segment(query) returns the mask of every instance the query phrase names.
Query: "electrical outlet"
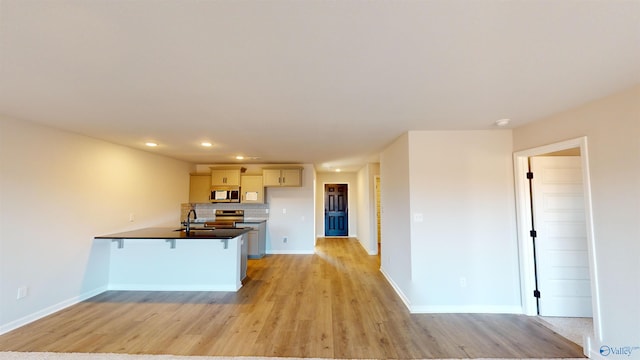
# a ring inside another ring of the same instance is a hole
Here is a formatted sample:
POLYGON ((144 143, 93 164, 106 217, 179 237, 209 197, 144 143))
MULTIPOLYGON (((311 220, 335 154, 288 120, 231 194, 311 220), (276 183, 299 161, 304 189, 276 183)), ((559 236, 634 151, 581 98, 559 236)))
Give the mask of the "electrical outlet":
POLYGON ((283 208, 282 211, 283 214, 286 214, 287 212, 286 208, 283 208))
POLYGON ((135 220, 135 215, 134 213, 130 213, 129 216, 129 222, 134 222, 135 220))
POLYGON ((460 277, 459 279, 459 283, 461 288, 465 288, 467 285, 467 281, 466 277, 460 277))
POLYGON ((284 237, 283 238, 283 243, 287 243, 288 239, 286 236, 284 237))
POLYGON ((28 287, 26 286, 22 286, 18 288, 17 293, 17 298, 18 300, 23 298, 27 296, 28 294, 28 287))

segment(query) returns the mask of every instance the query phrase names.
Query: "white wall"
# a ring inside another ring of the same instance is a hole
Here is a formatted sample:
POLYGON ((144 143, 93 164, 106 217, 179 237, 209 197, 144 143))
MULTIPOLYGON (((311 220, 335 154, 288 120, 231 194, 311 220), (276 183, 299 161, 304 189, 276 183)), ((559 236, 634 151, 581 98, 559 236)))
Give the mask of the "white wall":
POLYGON ((412 302, 414 311, 431 312, 480 312, 517 313, 521 311, 512 165, 512 136, 509 130, 492 130, 488 131, 410 131, 409 136, 411 204, 412 277, 415 287, 412 302), (423 222, 415 221, 415 216, 422 216, 423 222), (461 278, 466 279, 466 286, 461 286, 461 278))
POLYGON ((359 237, 357 220, 359 211, 358 204, 359 189, 358 188, 357 173, 349 172, 317 172, 316 203, 316 228, 318 237, 324 237, 325 233, 324 210, 324 184, 348 184, 348 237, 359 237))
POLYGON ((515 222, 511 131, 410 131, 384 151, 381 157, 382 237, 382 269, 400 291, 413 312, 490 312, 509 313, 521 311, 517 244, 515 222), (461 286, 460 278, 466 279, 466 286, 461 286))
POLYGON ((269 187, 266 191, 267 201, 270 211, 267 226, 267 253, 274 254, 310 254, 314 252, 315 242, 315 222, 314 214, 315 204, 314 200, 316 175, 313 165, 305 163, 302 175, 303 183, 302 187, 285 187, 281 188, 269 187), (288 242, 282 241, 285 236, 288 242))
POLYGON ((519 151, 587 135, 593 218, 596 280, 599 285, 595 298, 599 298, 600 328, 590 348, 591 356, 599 356, 599 346, 623 347, 627 346, 638 347, 629 358, 640 358, 640 161, 640 86, 527 125, 514 130, 514 149, 519 151))
POLYGON ((379 173, 379 164, 369 163, 357 172, 357 208, 361 210, 357 213, 358 235, 358 239, 364 249, 371 255, 375 255, 378 253, 377 236, 377 227, 375 193, 375 178, 379 173))
POLYGON ((396 140, 380 154, 381 209, 381 271, 400 295, 407 306, 411 307, 411 295, 412 287, 411 280, 412 260, 411 251, 410 206, 409 167, 409 134, 404 134, 396 140))
POLYGON ((108 258, 110 242, 104 240, 94 241, 92 236, 148 226, 171 226, 179 223, 180 203, 188 201, 189 164, 153 154, 26 122, 2 118, 0 124, 0 331, 4 332, 105 290, 108 283, 108 258), (17 288, 28 285, 29 296, 16 301, 17 288), (134 214, 135 222, 129 222, 130 213, 134 214))

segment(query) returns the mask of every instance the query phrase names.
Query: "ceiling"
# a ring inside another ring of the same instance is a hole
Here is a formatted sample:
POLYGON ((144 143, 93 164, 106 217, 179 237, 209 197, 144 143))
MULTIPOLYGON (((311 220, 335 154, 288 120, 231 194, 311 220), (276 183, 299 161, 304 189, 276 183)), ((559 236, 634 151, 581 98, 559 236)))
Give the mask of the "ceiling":
POLYGON ((640 82, 640 1, 509 1, 487 0, 466 1, 358 0, 132 0, 128 1, 106 0, 0 0, 0 115, 44 124, 195 163, 233 163, 237 154, 255 158, 251 162, 314 163, 319 171, 341 168, 350 172, 377 158, 377 154, 401 134, 409 130, 494 129, 496 120, 510 118, 509 129, 630 87, 640 82), (156 141, 160 146, 146 150, 146 141, 156 141), (213 142, 212 148, 202 148, 201 141, 213 142))

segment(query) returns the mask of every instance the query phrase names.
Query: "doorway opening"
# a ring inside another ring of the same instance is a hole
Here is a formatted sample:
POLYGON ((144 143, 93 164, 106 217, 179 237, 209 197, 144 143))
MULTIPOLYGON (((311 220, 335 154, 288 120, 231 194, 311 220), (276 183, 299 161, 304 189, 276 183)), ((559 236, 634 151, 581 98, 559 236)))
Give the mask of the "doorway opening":
POLYGON ((324 210, 325 236, 329 237, 348 236, 349 232, 348 215, 348 184, 324 184, 324 210))
POLYGON ((516 194, 519 253, 521 282, 521 293, 523 312, 528 315, 534 316, 539 314, 537 293, 536 262, 536 248, 534 244, 536 230, 531 228, 534 217, 531 204, 535 202, 532 195, 528 177, 530 159, 537 156, 575 149, 580 153, 580 169, 582 180, 582 192, 584 208, 584 230, 586 238, 586 246, 591 300, 588 305, 592 309, 594 333, 600 338, 600 312, 599 289, 596 276, 595 261, 595 251, 593 239, 591 197, 588 161, 587 141, 586 137, 580 138, 518 152, 514 153, 514 165, 516 194))

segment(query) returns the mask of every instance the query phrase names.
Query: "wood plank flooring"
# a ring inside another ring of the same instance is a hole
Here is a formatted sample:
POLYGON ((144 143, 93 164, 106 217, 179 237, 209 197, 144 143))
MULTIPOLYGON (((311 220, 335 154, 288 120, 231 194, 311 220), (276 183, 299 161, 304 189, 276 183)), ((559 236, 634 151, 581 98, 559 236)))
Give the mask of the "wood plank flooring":
POLYGON ((355 239, 330 238, 319 239, 315 255, 272 255, 259 260, 249 260, 248 278, 239 292, 107 292, 16 330, 0 337, 0 351, 104 352, 188 355, 250 356, 401 359, 424 358, 570 358, 583 357, 581 348, 545 327, 534 318, 517 315, 463 314, 410 314, 379 271, 379 257, 367 255, 355 239))

